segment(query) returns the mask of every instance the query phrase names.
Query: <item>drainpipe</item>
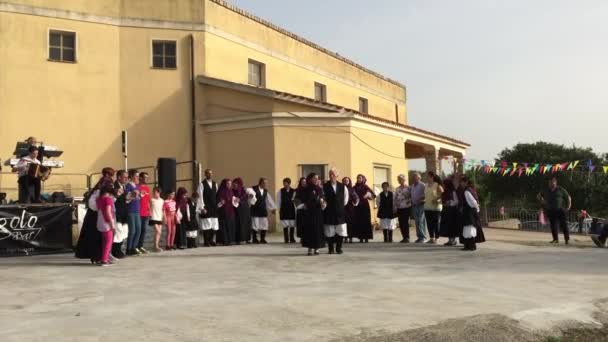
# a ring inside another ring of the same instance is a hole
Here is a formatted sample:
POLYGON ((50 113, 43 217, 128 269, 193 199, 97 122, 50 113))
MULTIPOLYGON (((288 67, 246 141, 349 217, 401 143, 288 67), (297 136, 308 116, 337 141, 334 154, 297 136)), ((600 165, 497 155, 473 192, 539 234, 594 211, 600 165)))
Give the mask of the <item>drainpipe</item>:
POLYGON ((193 191, 197 190, 198 184, 198 162, 196 162, 197 158, 197 142, 196 103, 196 86, 195 65, 194 42, 194 37, 192 33, 190 36, 190 63, 191 93, 191 144, 192 154, 191 158, 192 162, 192 175, 193 191))

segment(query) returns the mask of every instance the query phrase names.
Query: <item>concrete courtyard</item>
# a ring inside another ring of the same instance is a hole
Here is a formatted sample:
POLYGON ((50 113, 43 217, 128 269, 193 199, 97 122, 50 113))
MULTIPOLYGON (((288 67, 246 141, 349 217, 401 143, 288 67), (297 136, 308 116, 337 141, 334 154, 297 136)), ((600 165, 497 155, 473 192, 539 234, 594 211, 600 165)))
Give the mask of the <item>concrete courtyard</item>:
POLYGON ((104 268, 92 266, 69 255, 58 255, 0 259, 0 329, 3 341, 331 341, 359 340, 363 336, 380 336, 433 325, 449 320, 481 315, 500 314, 518 321, 524 329, 535 330, 551 329, 563 321, 597 324, 597 307, 594 302, 608 296, 608 251, 590 247, 585 237, 578 237, 577 247, 549 246, 547 234, 486 230, 488 241, 475 253, 465 253, 456 248, 378 243, 347 245, 343 256, 306 256, 303 247, 281 244, 277 235, 271 244, 263 246, 222 247, 155 254, 123 260, 113 267, 104 268))

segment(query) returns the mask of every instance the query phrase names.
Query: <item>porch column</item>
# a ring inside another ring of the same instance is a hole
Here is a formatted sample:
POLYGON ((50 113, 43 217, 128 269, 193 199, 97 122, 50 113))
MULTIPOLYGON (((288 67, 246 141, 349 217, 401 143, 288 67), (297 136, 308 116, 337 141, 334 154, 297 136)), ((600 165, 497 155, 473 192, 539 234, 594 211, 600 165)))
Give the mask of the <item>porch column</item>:
POLYGON ((441 164, 439 158, 439 150, 436 148, 431 149, 433 150, 426 151, 424 156, 426 163, 426 172, 431 171, 437 174, 440 173, 441 169, 441 164))

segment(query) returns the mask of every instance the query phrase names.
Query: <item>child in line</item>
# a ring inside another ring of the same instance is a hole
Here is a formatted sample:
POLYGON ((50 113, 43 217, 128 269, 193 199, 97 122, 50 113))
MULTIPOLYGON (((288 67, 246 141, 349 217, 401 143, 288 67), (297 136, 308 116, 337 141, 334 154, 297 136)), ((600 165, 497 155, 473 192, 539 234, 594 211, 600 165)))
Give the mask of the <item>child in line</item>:
POLYGON ((382 185, 383 192, 377 197, 377 203, 378 209, 377 216, 380 220, 380 226, 383 230, 384 240, 385 243, 393 243, 393 231, 395 228, 395 215, 393 205, 393 193, 389 189, 389 183, 385 181, 382 185))
POLYGON ((196 211, 196 207, 199 200, 199 196, 198 192, 193 192, 190 198, 188 198, 188 206, 191 217, 192 215, 189 226, 185 229, 187 229, 186 236, 187 244, 187 248, 198 248, 197 238, 198 236, 198 232, 200 228, 198 221, 195 216, 196 211))
POLYGON ((113 240, 113 233, 115 229, 114 199, 113 196, 114 190, 112 186, 107 186, 100 189, 99 196, 96 201, 98 211, 97 228, 100 232, 102 237, 102 241, 101 256, 99 264, 101 266, 110 266, 113 264, 110 260, 110 252, 112 248, 113 240))
POLYGON ((182 250, 186 248, 187 240, 186 242, 187 235, 186 235, 190 225, 190 213, 188 203, 188 192, 186 188, 180 187, 177 191, 176 200, 175 198, 177 211, 176 214, 176 233, 175 231, 176 239, 175 244, 178 249, 182 250))
POLYGON ((286 177, 283 181, 283 187, 277 194, 277 202, 279 206, 280 223, 283 228, 284 238, 284 243, 296 243, 295 237, 296 217, 296 212, 294 202, 296 190, 291 187, 291 179, 286 177))
POLYGON ((165 249, 168 251, 177 249, 174 244, 176 231, 176 214, 177 208, 175 198, 175 191, 168 192, 167 198, 163 204, 164 222, 167 228, 167 234, 166 239, 167 243, 165 249))
POLYGON ((161 252, 163 251, 160 245, 160 240, 162 232, 164 200, 161 197, 161 191, 159 187, 154 187, 152 197, 150 201, 150 215, 151 213, 149 224, 150 226, 154 227, 155 231, 154 246, 154 252, 161 252))

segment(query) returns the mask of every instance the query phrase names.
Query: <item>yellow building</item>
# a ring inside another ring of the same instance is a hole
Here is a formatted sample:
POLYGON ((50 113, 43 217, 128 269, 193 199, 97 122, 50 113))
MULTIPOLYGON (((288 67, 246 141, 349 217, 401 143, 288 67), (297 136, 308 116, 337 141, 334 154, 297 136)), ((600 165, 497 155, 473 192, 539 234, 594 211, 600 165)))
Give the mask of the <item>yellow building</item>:
MULTIPOLYGON (((78 196, 86 186, 86 177, 80 175, 99 171, 104 166, 122 167, 121 130, 127 130, 129 135, 129 166, 154 165, 158 157, 173 157, 180 161, 198 160, 204 168, 211 167, 219 177, 241 176, 251 185, 261 176, 268 177, 274 190, 280 187, 283 177, 297 178, 311 171, 326 173, 329 166, 335 166, 345 175, 366 174, 371 184, 378 184, 408 170, 407 159, 426 158, 429 169, 436 169, 439 158, 449 155, 463 157, 468 144, 408 125, 405 86, 220 0, 114 0, 94 1, 72 0, 0 0, 0 157, 4 161, 12 157, 16 141, 32 136, 63 149, 65 166, 46 185, 47 190, 61 189, 78 196)), ((16 187, 16 177, 5 174, 0 180, 0 187, 10 190, 16 187)), ((178 178, 193 178, 191 168, 180 166, 178 178)))

